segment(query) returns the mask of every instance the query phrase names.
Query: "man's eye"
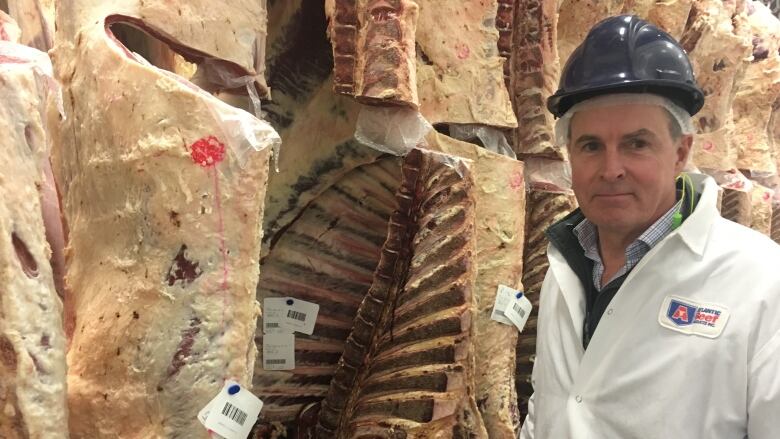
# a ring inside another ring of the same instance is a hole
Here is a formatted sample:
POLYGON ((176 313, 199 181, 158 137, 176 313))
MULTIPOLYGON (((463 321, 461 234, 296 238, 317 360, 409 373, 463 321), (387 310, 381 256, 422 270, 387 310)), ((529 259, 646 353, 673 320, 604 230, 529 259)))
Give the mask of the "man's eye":
POLYGON ((644 148, 648 146, 648 144, 646 141, 639 139, 634 139, 630 141, 629 142, 629 146, 636 149, 640 149, 644 148))
POLYGON ((587 143, 586 143, 581 146, 581 150, 585 152, 593 152, 597 151, 600 147, 600 144, 599 144, 595 142, 589 142, 587 143))

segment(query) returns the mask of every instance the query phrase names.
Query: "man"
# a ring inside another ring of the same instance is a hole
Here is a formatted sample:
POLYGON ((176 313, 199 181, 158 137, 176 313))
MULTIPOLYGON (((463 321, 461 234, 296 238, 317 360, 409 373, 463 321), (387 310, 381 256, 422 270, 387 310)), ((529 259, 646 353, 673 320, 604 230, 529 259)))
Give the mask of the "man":
POLYGON ((649 438, 766 439, 780 436, 780 247, 762 235, 720 217, 716 208, 718 187, 710 177, 682 174, 692 145, 691 118, 703 105, 703 95, 696 85, 687 55, 672 37, 635 16, 609 18, 595 26, 565 66, 559 91, 548 100, 548 108, 559 118, 555 132, 566 144, 571 160, 573 188, 581 208, 548 229, 550 267, 542 288, 539 312, 537 353, 533 377, 534 390, 520 437, 542 439, 593 438, 649 438))

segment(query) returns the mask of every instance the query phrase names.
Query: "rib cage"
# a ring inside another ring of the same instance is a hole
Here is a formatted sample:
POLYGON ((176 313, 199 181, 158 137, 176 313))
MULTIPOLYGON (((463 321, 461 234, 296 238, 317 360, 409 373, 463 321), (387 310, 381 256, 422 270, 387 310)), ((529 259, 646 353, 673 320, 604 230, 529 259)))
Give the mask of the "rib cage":
MULTIPOLYGON (((374 163, 358 167, 312 202, 292 225, 285 230, 261 265, 261 274, 257 297, 261 304, 265 297, 293 297, 318 303, 321 310, 312 336, 296 334, 296 369, 291 371, 265 371, 259 358, 257 362, 253 382, 258 395, 265 403, 261 416, 263 421, 292 421, 307 404, 318 402, 324 398, 359 306, 372 281, 372 273, 379 259, 380 249, 386 235, 388 217, 397 206, 394 193, 400 182, 400 160, 394 157, 381 159, 374 163)), ((256 339, 258 346, 262 345, 262 325, 258 324, 256 339)))
POLYGON ((454 169, 435 161, 432 154, 414 150, 405 158, 402 183, 397 195, 399 209, 391 216, 390 228, 374 278, 374 282, 361 306, 321 412, 317 430, 319 438, 374 437, 434 437, 438 434, 454 437, 485 436, 484 429, 474 401, 473 352, 470 338, 474 304, 473 288, 476 274, 475 257, 474 202, 471 192, 473 185, 469 172, 461 166, 462 179, 454 169))
POLYGON ((486 150, 473 144, 458 141, 442 134, 436 133, 428 137, 428 146, 432 149, 472 160, 471 168, 475 186, 477 273, 477 280, 475 285, 476 305, 475 335, 476 401, 490 439, 516 438, 521 422, 515 380, 515 354, 518 332, 514 326, 497 323, 491 317, 499 284, 522 290, 523 252, 525 233, 526 193, 524 183, 525 163, 486 150))
POLYGON ((571 195, 551 192, 533 191, 528 194, 527 203, 526 232, 524 256, 524 264, 523 283, 526 295, 532 302, 533 308, 524 330, 518 337, 516 364, 516 378, 517 392, 520 403, 520 409, 523 416, 527 413, 528 400, 533 392, 531 385, 531 375, 536 344, 536 330, 539 300, 542 283, 548 268, 547 251, 548 240, 545 235, 546 229, 576 208, 576 199, 571 195))

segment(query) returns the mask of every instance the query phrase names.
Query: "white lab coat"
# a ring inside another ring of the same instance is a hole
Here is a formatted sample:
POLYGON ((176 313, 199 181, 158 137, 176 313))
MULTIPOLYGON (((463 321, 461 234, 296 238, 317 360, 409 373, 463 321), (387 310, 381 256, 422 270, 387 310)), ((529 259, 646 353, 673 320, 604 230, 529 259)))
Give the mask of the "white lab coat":
POLYGON ((780 247, 764 236, 720 217, 716 209, 717 185, 711 178, 695 175, 695 182, 703 193, 697 207, 681 226, 656 245, 631 272, 603 315, 586 352, 581 345, 586 300, 580 281, 554 246, 548 248, 550 267, 543 284, 539 311, 537 353, 532 378, 535 390, 520 437, 528 439, 608 439, 615 438, 780 439, 780 247), (659 324, 665 299, 669 294, 726 308, 730 317, 717 338, 677 332, 659 324))

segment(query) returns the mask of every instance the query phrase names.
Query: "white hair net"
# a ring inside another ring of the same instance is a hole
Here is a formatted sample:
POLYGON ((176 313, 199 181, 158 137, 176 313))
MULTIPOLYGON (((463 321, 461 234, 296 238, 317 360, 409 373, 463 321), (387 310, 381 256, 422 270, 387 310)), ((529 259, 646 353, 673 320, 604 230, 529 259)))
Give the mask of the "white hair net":
POLYGON ((691 117, 687 111, 667 98, 659 95, 648 93, 617 93, 599 96, 580 102, 571 107, 563 116, 556 121, 555 129, 556 143, 562 146, 567 145, 569 141, 570 126, 573 115, 580 111, 595 108, 618 105, 651 105, 658 106, 668 111, 676 122, 684 135, 694 134, 694 130, 691 117))

